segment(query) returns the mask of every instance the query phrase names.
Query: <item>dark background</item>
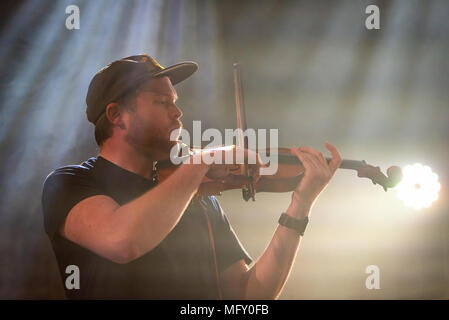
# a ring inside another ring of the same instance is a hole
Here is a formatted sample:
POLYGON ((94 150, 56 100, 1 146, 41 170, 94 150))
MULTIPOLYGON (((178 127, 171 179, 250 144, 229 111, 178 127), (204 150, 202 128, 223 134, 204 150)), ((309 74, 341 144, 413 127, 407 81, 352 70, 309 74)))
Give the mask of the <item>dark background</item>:
MULTIPOLYGON (((191 129, 193 120, 202 120, 203 128, 235 128, 232 63, 238 61, 243 65, 243 76, 249 128, 279 128, 279 146, 309 146, 325 152, 324 141, 328 140, 337 146, 344 158, 365 160, 384 169, 393 164, 403 166, 417 162, 428 165, 439 175, 441 189, 439 199, 429 208, 417 211, 402 204, 392 189, 387 193, 351 172, 339 171, 316 203, 308 231, 281 299, 449 299, 449 223, 447 202, 449 98, 449 2, 444 0, 336 1, 163 1, 78 0, 44 1, 1 1, 0 6, 0 162, 0 299, 34 298, 45 299, 63 298, 63 289, 50 243, 43 229, 40 199, 44 178, 56 167, 77 163, 97 154, 92 125, 86 121, 84 99, 89 81, 96 71, 111 61, 145 51, 166 66, 185 60, 197 61, 201 69, 191 79, 177 86, 184 127, 191 129), (381 290, 368 290, 365 286, 367 265, 378 265, 381 273, 381 290), (80 30, 67 30, 65 8, 72 4, 79 5, 81 17, 80 30), (371 3, 380 7, 380 30, 367 30, 365 9, 371 3)), ((220 200, 243 244, 255 259, 263 252, 275 229, 278 216, 288 206, 290 194, 259 194, 255 203, 244 203, 238 190, 223 194, 220 200)))

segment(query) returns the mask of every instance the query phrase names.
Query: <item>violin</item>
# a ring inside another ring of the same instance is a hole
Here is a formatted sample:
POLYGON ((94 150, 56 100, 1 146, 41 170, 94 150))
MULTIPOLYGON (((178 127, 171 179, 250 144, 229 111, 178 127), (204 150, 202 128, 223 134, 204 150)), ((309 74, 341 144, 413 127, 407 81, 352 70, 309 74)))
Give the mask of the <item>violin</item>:
MULTIPOLYGON (((304 171, 304 167, 296 155, 291 154, 290 148, 278 148, 274 149, 259 150, 258 152, 264 151, 267 156, 276 156, 278 160, 278 168, 275 174, 269 175, 262 175, 256 182, 252 178, 248 163, 229 165, 229 174, 225 177, 218 179, 212 179, 205 176, 198 190, 196 195, 200 197, 204 196, 221 195, 223 191, 238 189, 242 189, 242 196, 245 201, 251 199, 255 202, 255 194, 261 192, 289 192, 294 190, 303 177, 304 171)), ((387 175, 383 174, 379 166, 375 167, 366 163, 365 161, 343 159, 340 165, 339 169, 345 169, 357 171, 357 176, 371 179, 372 183, 381 185, 385 191, 396 186, 402 180, 402 171, 400 167, 396 166, 392 166, 387 169, 387 175)), ((237 119, 238 133, 238 141, 240 146, 247 150, 247 141, 242 134, 247 128, 246 119, 246 113, 243 96, 243 90, 241 76, 240 65, 235 62, 233 72, 234 78, 235 100, 237 119)), ((155 167, 158 181, 164 180, 171 175, 178 166, 173 164, 170 160, 166 160, 157 162, 155 167)), ((191 149, 191 154, 202 150, 191 149)), ((329 163, 332 158, 325 158, 329 163)), ((210 152, 214 149, 206 149, 210 152)))

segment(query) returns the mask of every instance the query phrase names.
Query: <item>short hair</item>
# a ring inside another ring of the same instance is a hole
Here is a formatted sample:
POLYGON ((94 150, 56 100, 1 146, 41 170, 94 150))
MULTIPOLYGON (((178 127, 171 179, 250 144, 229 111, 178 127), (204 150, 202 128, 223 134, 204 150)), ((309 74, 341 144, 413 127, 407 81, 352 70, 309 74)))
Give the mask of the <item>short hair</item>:
MULTIPOLYGON (((96 141, 98 146, 101 147, 105 140, 111 137, 113 132, 113 126, 107 117, 105 111, 98 119, 95 124, 95 133, 94 131, 96 141)), ((126 94, 115 102, 120 105, 123 109, 128 111, 132 111, 132 112, 136 110, 136 101, 137 91, 133 90, 132 92, 126 94)))

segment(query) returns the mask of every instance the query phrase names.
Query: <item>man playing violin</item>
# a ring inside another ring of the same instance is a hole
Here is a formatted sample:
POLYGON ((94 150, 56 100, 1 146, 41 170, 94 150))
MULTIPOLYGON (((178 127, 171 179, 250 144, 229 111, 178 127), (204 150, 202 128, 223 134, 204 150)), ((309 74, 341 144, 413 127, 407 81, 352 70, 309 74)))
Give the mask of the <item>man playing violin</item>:
MULTIPOLYGON (((320 152, 306 147, 292 147, 291 152, 299 158, 305 169, 303 177, 292 194, 292 198, 267 248, 255 263, 244 249, 215 197, 195 197, 196 192, 204 177, 219 179, 226 175, 228 165, 187 162, 182 164, 164 181, 158 181, 154 164, 169 157, 171 149, 176 142, 170 140, 171 131, 181 127, 182 110, 176 105, 177 94, 173 86, 197 71, 196 63, 187 62, 164 68, 146 54, 126 58, 113 62, 98 72, 91 81, 86 98, 88 120, 95 125, 95 137, 100 149, 99 155, 79 164, 56 169, 46 178, 42 196, 45 229, 52 243, 67 296, 72 299, 253 299, 275 299, 279 296, 291 270, 313 203, 328 183, 341 162, 337 148, 326 142, 326 147, 332 154, 332 160, 328 163, 320 152), (78 266, 80 286, 76 288, 66 286, 66 268, 71 265, 78 266)), ((256 163, 251 170, 256 180, 260 163, 256 163)))

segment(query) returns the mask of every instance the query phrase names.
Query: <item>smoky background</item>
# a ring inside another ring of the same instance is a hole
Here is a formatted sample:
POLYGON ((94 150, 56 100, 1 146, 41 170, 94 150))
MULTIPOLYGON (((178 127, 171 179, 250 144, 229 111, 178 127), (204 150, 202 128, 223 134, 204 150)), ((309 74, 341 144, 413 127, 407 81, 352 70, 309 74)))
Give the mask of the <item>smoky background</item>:
MULTIPOLYGON (((90 80, 97 70, 116 59, 145 52, 166 66, 185 60, 198 61, 200 72, 176 87, 185 128, 191 130, 192 120, 201 120, 204 128, 236 128, 232 68, 234 61, 241 64, 249 128, 279 129, 279 146, 309 146, 325 153, 324 140, 333 143, 344 158, 366 161, 381 168, 418 162, 429 165, 438 174, 442 187, 439 200, 428 209, 416 211, 403 205, 392 190, 386 193, 366 179, 359 179, 354 172, 340 170, 315 204, 308 229, 281 299, 449 299, 449 225, 447 193, 448 170, 449 76, 449 2, 444 0, 338 1, 196 1, 44 0, 40 1, 3 1, 1 5, 0 34, 0 174, 0 298, 17 299, 25 298, 52 299, 65 298, 55 258, 44 230, 40 201, 44 179, 56 167, 79 163, 98 153, 91 124, 86 120, 84 100, 90 80), (380 30, 367 30, 365 8, 372 3, 380 8, 380 30), (80 30, 67 30, 65 7, 76 4, 80 9, 80 30), (367 290, 365 268, 376 264, 380 269, 380 290, 367 290)), ((288 206, 291 194, 257 194, 257 202, 243 202, 240 191, 229 191, 218 198, 242 243, 254 259, 258 258, 272 237, 279 216, 288 206)))

